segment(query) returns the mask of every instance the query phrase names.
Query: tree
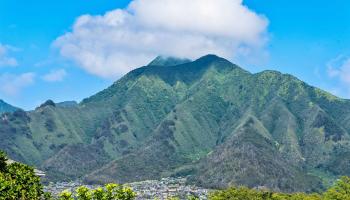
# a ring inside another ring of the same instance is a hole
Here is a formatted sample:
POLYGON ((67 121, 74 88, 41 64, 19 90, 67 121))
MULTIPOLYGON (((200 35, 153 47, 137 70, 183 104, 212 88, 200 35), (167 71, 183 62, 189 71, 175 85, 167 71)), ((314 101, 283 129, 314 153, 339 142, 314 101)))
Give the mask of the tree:
POLYGON ((77 200, 92 200, 92 192, 89 190, 90 189, 84 186, 80 186, 82 187, 77 188, 76 192, 77 200))
POLYGON ((35 175, 33 168, 23 164, 17 163, 13 163, 9 165, 6 164, 6 155, 3 151, 0 154, 0 163, 1 167, 0 174, 0 199, 13 200, 40 200, 44 193, 42 185, 41 185, 39 177, 35 175))
POLYGON ((43 200, 53 200, 52 194, 48 192, 45 192, 43 196, 43 200))
MULTIPOLYGON (((220 191, 216 191, 210 194, 209 197, 210 200, 252 200, 250 199, 259 200, 263 200, 263 192, 261 192, 247 188, 248 187, 242 187, 236 188, 232 187, 228 189, 220 191)), ((267 199, 269 198, 264 198, 267 199)))
POLYGON ((111 184, 106 184, 105 187, 99 187, 95 189, 90 189, 84 186, 82 186, 77 189, 75 194, 70 193, 72 192, 66 191, 62 192, 59 196, 60 196, 59 200, 71 200, 75 199, 80 200, 131 200, 135 199, 136 195, 132 190, 130 187, 127 187, 122 185, 110 183, 111 184))
POLYGON ((321 195, 317 194, 310 194, 300 193, 290 194, 280 193, 276 193, 269 191, 265 191, 250 189, 245 187, 235 188, 233 187, 228 189, 214 192, 209 195, 209 199, 212 200, 322 200, 321 195))
POLYGON ((72 193, 73 192, 67 191, 69 190, 65 190, 59 194, 59 196, 58 200, 74 200, 72 193))
POLYGON ((97 200, 97 199, 100 200, 105 200, 104 198, 105 194, 104 196, 104 192, 103 188, 99 187, 92 191, 92 196, 94 200, 96 199, 97 200))
POLYGON ((7 160, 6 153, 2 151, 0 151, 0 172, 5 172, 7 164, 7 162, 6 164, 7 160))
POLYGON ((341 177, 336 183, 334 186, 327 190, 324 194, 324 199, 327 200, 350 200, 350 178, 348 177, 341 177))
POLYGON ((199 200, 199 197, 192 195, 191 195, 187 197, 187 200, 199 200))

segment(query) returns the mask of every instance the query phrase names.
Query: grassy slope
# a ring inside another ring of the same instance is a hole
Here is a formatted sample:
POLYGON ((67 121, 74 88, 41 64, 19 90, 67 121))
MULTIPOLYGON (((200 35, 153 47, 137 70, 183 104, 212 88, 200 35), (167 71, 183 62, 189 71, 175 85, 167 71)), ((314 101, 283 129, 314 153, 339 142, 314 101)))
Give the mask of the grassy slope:
POLYGON ((151 65, 134 70, 105 90, 85 100, 78 105, 65 107, 50 105, 40 107, 29 113, 8 114, 0 122, 0 147, 8 151, 11 157, 21 161, 39 166, 47 171, 51 179, 77 178, 89 174, 85 179, 90 182, 111 181, 127 182, 177 174, 192 174, 192 180, 203 185, 220 187, 229 184, 243 184, 251 186, 266 186, 287 191, 315 189, 320 188, 320 180, 311 175, 320 176, 325 183, 340 174, 349 175, 349 158, 350 105, 349 101, 340 99, 318 89, 314 88, 291 76, 272 71, 266 71, 256 74, 251 74, 221 58, 208 55, 196 61, 173 66, 163 66, 167 63, 172 64, 179 62, 175 60, 159 60, 160 66, 151 65), (270 170, 275 165, 275 170, 270 170))
MULTIPOLYGON (((263 185, 270 181, 266 186, 287 191, 304 190, 315 190, 320 188, 321 180, 311 175, 320 175, 313 171, 328 171, 335 159, 339 162, 347 163, 338 154, 345 155, 348 138, 347 120, 338 123, 337 114, 330 108, 332 104, 343 104, 343 115, 347 116, 349 112, 349 103, 310 86, 291 76, 272 71, 267 71, 253 75, 233 66, 225 67, 224 61, 216 60, 218 66, 210 65, 196 82, 188 87, 186 96, 164 120, 174 122, 172 134, 167 141, 174 150, 171 156, 196 167, 201 164, 190 164, 200 159, 205 159, 204 166, 210 166, 211 160, 205 160, 207 153, 219 151, 215 148, 236 134, 234 130, 241 125, 243 119, 248 113, 256 118, 265 130, 274 149, 255 153, 260 160, 243 160, 244 156, 237 161, 251 164, 252 169, 260 169, 259 173, 267 175, 272 164, 279 164, 274 175, 269 177, 262 176, 259 180, 266 180, 263 184, 259 182, 257 176, 246 177, 246 174, 232 171, 220 172, 214 166, 206 169, 217 175, 216 181, 208 178, 202 171, 196 175, 194 179, 200 180, 200 177, 206 177, 207 182, 203 181, 203 185, 220 186, 229 184, 235 180, 232 175, 240 177, 236 184, 247 184, 251 186, 263 185), (285 177, 290 173, 295 177, 286 179, 284 185, 277 185, 275 181, 285 177), (336 146, 340 146, 344 152, 333 151, 336 146), (224 177, 230 177, 233 179, 216 182, 224 177), (261 162, 261 168, 256 165, 261 162), (273 161, 274 156, 278 157, 273 161)), ((103 173, 101 180, 108 177, 115 180, 128 181, 127 174, 139 174, 143 176, 136 176, 142 179, 154 178, 154 174, 149 174, 141 168, 132 168, 142 162, 141 167, 148 163, 154 170, 163 157, 152 157, 158 151, 150 151, 150 153, 137 158, 124 157, 115 161, 87 177, 88 180, 99 180, 99 175, 103 173), (118 173, 123 172, 128 167, 127 173, 122 176, 118 173)), ((251 143, 242 154, 261 148, 255 143, 251 143)), ((223 157, 234 166, 238 165, 232 155, 228 154, 223 157)), ((171 167, 161 167, 160 171, 167 175, 169 170, 176 171, 171 167)), ((154 143, 152 148, 161 148, 163 144, 154 143)), ((172 85, 181 85, 181 78, 176 84, 170 79, 172 85)), ((166 134, 155 130, 155 134, 166 134)), ((221 153, 216 153, 214 157, 218 157, 221 153)), ((242 146, 247 141, 241 140, 242 146)), ((192 171, 185 167, 183 168, 188 171, 192 171)))

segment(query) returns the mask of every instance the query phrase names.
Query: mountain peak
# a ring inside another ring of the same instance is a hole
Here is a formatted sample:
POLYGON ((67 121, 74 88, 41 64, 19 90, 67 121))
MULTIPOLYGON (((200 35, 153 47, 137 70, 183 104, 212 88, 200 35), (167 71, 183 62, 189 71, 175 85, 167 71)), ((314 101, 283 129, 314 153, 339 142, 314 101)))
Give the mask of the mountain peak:
POLYGON ((122 183, 161 178, 163 174, 178 176, 189 176, 194 184, 215 188, 226 187, 233 183, 253 187, 263 186, 280 191, 295 192, 322 189, 323 174, 327 174, 327 180, 332 181, 339 175, 350 174, 348 164, 350 160, 350 101, 346 100, 340 101, 318 89, 310 86, 289 75, 274 71, 266 71, 256 74, 249 73, 225 59, 214 55, 206 55, 192 62, 174 66, 168 66, 180 63, 159 57, 155 65, 142 67, 132 71, 108 88, 85 100, 79 105, 74 102, 56 103, 50 100, 45 103, 37 110, 28 112, 20 111, 10 115, 4 115, 0 120, 0 145, 13 159, 30 164, 41 166, 47 173, 48 181, 83 178, 88 183, 115 182, 122 183), (316 144, 320 150, 314 152, 316 144))
POLYGON ((55 105, 54 101, 51 100, 47 100, 47 101, 40 105, 39 108, 43 108, 49 106, 56 107, 56 103, 55 105))
POLYGON ((219 62, 221 66, 222 65, 224 66, 226 65, 230 65, 230 66, 234 64, 230 62, 230 61, 226 59, 213 54, 210 54, 203 56, 197 59, 195 62, 202 63, 208 63, 219 62))
POLYGON ((190 62, 191 62, 191 60, 186 58, 169 57, 165 56, 157 56, 154 60, 149 63, 148 66, 173 66, 183 64, 190 62))
POLYGON ((214 60, 219 59, 224 59, 214 54, 208 54, 206 55, 205 55, 199 58, 198 60, 203 59, 210 59, 214 60))
POLYGON ((0 99, 0 114, 7 112, 13 112, 19 109, 11 105, 0 99))

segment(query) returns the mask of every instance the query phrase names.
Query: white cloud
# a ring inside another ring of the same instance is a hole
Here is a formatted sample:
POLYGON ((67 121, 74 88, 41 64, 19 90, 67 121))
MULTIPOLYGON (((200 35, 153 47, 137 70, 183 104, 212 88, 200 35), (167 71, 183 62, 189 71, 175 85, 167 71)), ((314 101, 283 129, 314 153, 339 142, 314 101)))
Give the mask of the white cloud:
POLYGON ((347 57, 343 55, 341 55, 327 63, 327 70, 328 76, 336 81, 337 81, 337 87, 333 89, 336 93, 335 94, 342 96, 346 98, 350 98, 350 86, 349 88, 350 82, 350 57, 347 57))
POLYGON ((8 53, 11 51, 17 51, 18 49, 14 47, 8 45, 4 45, 0 43, 0 67, 5 66, 11 66, 9 67, 17 66, 18 64, 17 60, 14 58, 9 56, 8 53))
POLYGON ((25 73, 17 75, 13 74, 5 73, 7 74, 1 74, 0 77, 0 92, 2 92, 6 94, 7 95, 14 96, 18 94, 21 90, 30 85, 34 83, 35 74, 33 73, 25 73))
POLYGON ((328 70, 328 75, 332 78, 339 78, 343 83, 350 84, 350 58, 346 57, 342 55, 331 61, 327 64, 328 70))
POLYGON ((66 77, 67 73, 64 69, 60 69, 58 70, 54 70, 43 76, 42 79, 48 82, 57 82, 61 81, 66 77))
POLYGON ((207 54, 212 53, 231 59, 241 56, 248 56, 253 52, 262 50, 267 39, 266 35, 268 23, 266 18, 257 14, 242 4, 242 0, 133 0, 126 9, 117 9, 109 12, 102 16, 85 15, 78 18, 75 23, 72 31, 60 37, 54 42, 54 46, 59 48, 61 55, 75 62, 90 73, 103 77, 118 77, 136 67, 142 66, 158 55, 163 55, 192 58, 193 59, 207 54))

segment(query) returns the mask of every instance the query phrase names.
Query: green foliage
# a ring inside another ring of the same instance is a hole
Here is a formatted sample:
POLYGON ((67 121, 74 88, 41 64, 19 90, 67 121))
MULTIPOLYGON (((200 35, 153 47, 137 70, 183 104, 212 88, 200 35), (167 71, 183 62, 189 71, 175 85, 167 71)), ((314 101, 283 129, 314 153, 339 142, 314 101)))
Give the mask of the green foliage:
POLYGON ((6 153, 2 151, 0 151, 0 172, 5 172, 6 170, 7 163, 6 165, 6 163, 8 159, 7 160, 6 153))
MULTIPOLYGON (((165 175, 180 174, 191 175, 195 182, 205 187, 224 188, 233 183, 250 187, 262 186, 286 192, 316 192, 324 189, 324 182, 333 182, 337 176, 350 174, 348 164, 350 160, 350 101, 334 97, 301 81, 294 77, 274 71, 268 71, 252 74, 217 56, 209 55, 192 62, 158 58, 150 65, 132 71, 106 89, 74 106, 59 106, 50 101, 30 112, 16 112, 2 115, 0 122, 0 147, 11 153, 11 158, 29 164, 42 167, 50 181, 85 178, 89 183, 128 182, 150 179, 157 179, 165 175)), ((90 195, 100 195, 97 191, 90 195)))
POLYGON ((191 195, 187 197, 187 200, 199 200, 199 197, 198 197, 191 195))
POLYGON ((93 199, 101 199, 101 200, 103 199, 105 195, 105 190, 104 192, 103 188, 97 188, 93 190, 92 193, 93 199))
POLYGON ((59 196, 58 200, 74 200, 72 192, 68 191, 69 190, 66 190, 62 191, 59 195, 59 196))
POLYGON ((171 197, 167 198, 167 200, 180 200, 180 198, 178 197, 171 197))
POLYGON ((43 196, 43 200, 53 200, 53 197, 51 193, 47 192, 45 192, 43 196))
MULTIPOLYGON (((36 176, 32 167, 18 163, 13 163, 9 165, 6 165, 6 162, 1 162, 2 169, 0 172, 0 199, 3 200, 20 200, 18 199, 25 200, 39 200, 43 195, 43 188, 40 182, 40 178, 36 176)), ((6 154, 3 152, 1 152, 0 159, 2 161, 6 160, 6 154)))
POLYGON ((77 200, 92 200, 92 192, 89 190, 90 189, 84 186, 80 186, 82 187, 77 188, 76 192, 77 200))
MULTIPOLYGON (((0 200, 52 200, 54 199, 50 193, 44 193, 43 188, 40 182, 40 178, 35 175, 33 168, 19 163, 6 164, 6 154, 0 150, 0 159, 3 168, 0 172, 0 200)), ((225 190, 218 190, 209 194, 209 200, 350 200, 350 177, 341 177, 334 185, 322 194, 290 193, 280 193, 263 190, 250 189, 246 187, 232 187, 225 190)), ((58 195, 57 200, 134 200, 137 194, 129 187, 122 185, 111 183, 95 189, 90 189, 84 186, 79 187, 75 192, 73 192, 66 190, 58 195)), ((189 196, 187 200, 197 200, 200 198, 193 196, 189 196)), ((171 197, 167 200, 178 200, 178 197, 171 197)))
POLYGON ((254 190, 249 189, 245 187, 235 188, 233 187, 226 190, 218 191, 212 193, 209 197, 210 200, 252 200, 250 199, 260 200, 264 199, 265 196, 271 196, 269 193, 265 194, 265 193, 254 190))
POLYGON ((340 180, 337 181, 335 185, 328 190, 324 195, 325 196, 325 200, 350 200, 350 178, 348 177, 341 177, 340 180))
POLYGON ((59 200, 113 200, 131 200, 135 199, 136 195, 136 193, 132 191, 133 190, 129 187, 128 187, 121 185, 110 183, 111 184, 106 184, 105 187, 99 187, 95 189, 90 189, 84 186, 78 187, 75 193, 73 193, 69 191, 64 191, 60 194, 59 195, 59 200))
POLYGON ((267 191, 256 190, 243 187, 236 188, 232 187, 228 189, 224 190, 220 190, 212 192, 209 196, 209 200, 350 200, 350 177, 341 177, 334 185, 322 194, 314 194, 296 193, 290 194, 282 193, 278 193, 267 191))
POLYGON ((251 189, 249 189, 245 187, 241 187, 239 188, 230 188, 226 190, 218 191, 216 191, 210 194, 209 199, 212 200, 320 200, 322 199, 320 195, 314 194, 308 194, 300 193, 290 194, 276 193, 268 191, 263 191, 251 189))

